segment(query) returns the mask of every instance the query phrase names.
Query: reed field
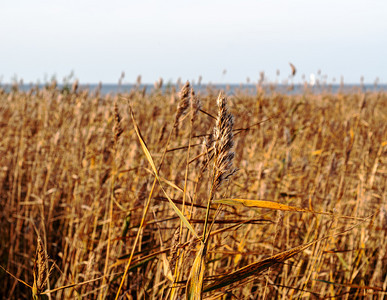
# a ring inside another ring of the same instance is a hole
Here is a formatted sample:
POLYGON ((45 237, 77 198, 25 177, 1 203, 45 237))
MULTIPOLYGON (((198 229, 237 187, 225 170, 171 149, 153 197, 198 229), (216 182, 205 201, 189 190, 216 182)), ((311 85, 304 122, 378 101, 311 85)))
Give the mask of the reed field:
POLYGON ((314 93, 306 91, 296 95, 264 91, 258 87, 253 94, 241 88, 232 92, 214 90, 196 91, 188 84, 161 89, 161 83, 149 92, 139 87, 126 94, 103 95, 98 91, 80 90, 77 86, 61 89, 54 85, 22 91, 16 85, 10 91, 0 88, 0 298, 9 299, 387 299, 387 92, 365 92, 314 93))

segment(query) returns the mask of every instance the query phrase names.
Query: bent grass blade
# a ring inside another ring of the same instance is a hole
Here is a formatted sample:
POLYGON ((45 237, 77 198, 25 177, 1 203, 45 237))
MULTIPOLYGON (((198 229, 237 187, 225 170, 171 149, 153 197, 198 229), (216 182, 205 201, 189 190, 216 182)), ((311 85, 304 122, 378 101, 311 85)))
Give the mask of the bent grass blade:
POLYGON ((230 205, 238 205, 238 204, 253 208, 258 208, 276 210, 287 211, 307 213, 320 214, 340 218, 356 220, 365 220, 362 218, 347 216, 338 215, 331 213, 311 210, 287 205, 271 201, 261 200, 240 199, 232 198, 225 198, 223 199, 213 200, 213 203, 216 203, 230 205))
POLYGON ((168 195, 164 189, 161 184, 161 178, 159 177, 157 169, 155 165, 152 157, 144 140, 142 136, 139 128, 135 120, 135 118, 132 109, 131 112, 131 116, 136 133, 141 145, 143 151, 153 171, 156 178, 157 179, 162 190, 169 202, 174 211, 176 212, 179 217, 183 222, 196 238, 199 238, 198 234, 195 231, 191 225, 179 209, 174 203, 168 195))
POLYGON ((203 243, 196 257, 192 266, 191 272, 187 283, 186 290, 186 300, 191 300, 202 299, 202 293, 204 276, 205 268, 205 260, 207 248, 207 244, 203 243))

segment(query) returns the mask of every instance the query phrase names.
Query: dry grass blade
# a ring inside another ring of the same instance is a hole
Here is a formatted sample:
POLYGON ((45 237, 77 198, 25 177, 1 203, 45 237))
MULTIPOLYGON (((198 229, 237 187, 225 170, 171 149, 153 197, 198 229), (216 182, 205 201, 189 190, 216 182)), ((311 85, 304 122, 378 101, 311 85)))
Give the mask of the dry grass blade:
POLYGON ((134 114, 132 108, 130 107, 131 116, 135 131, 139 140, 143 151, 148 161, 151 166, 154 173, 156 177, 158 176, 158 172, 150 153, 146 144, 142 136, 138 126, 135 120, 134 114))
MULTIPOLYGON (((172 249, 168 248, 162 250, 143 256, 140 258, 133 262, 131 261, 130 267, 127 269, 132 270, 136 268, 136 266, 137 266, 143 263, 152 259, 157 256, 161 255, 171 250, 172 249)), ((110 265, 110 268, 114 268, 125 263, 127 263, 130 255, 124 255, 123 257, 119 257, 117 261, 114 264, 110 265)))
MULTIPOLYGON (((177 190, 181 192, 183 192, 183 189, 179 187, 175 184, 167 179, 164 178, 160 176, 158 176, 159 179, 164 182, 168 185, 177 190)), ((152 171, 146 168, 145 169, 146 171, 152 174, 155 174, 152 171)))
POLYGON ((183 214, 168 195, 164 189, 161 185, 160 181, 159 180, 160 187, 168 200, 171 206, 176 213, 184 223, 191 232, 196 238, 200 238, 199 237, 198 235, 189 222, 184 216, 183 214))
POLYGON ((207 248, 207 244, 203 243, 205 244, 201 244, 201 247, 194 261, 189 278, 187 283, 186 290, 186 299, 191 300, 202 299, 202 295, 203 283, 205 268, 205 260, 207 248))
POLYGON ((0 264, 0 268, 9 275, 13 278, 19 282, 23 284, 31 289, 33 289, 33 287, 29 285, 29 284, 22 280, 18 278, 8 271, 1 265, 0 264))
MULTIPOLYGON (((179 92, 186 82, 169 83, 161 88, 161 81, 155 89, 139 81, 129 92, 123 85, 114 90, 101 84, 95 88, 75 83, 73 90, 70 82, 36 85, 0 84, 0 241, 0 299, 38 298, 43 299, 185 299, 187 284, 195 258, 199 255, 195 273, 198 282, 204 276, 201 293, 203 299, 282 299, 286 298, 351 299, 369 298, 382 299, 386 296, 387 206, 386 202, 387 150, 387 95, 385 83, 348 87, 343 83, 332 87, 322 79, 317 90, 307 83, 297 86, 288 66, 285 76, 290 84, 285 87, 269 81, 263 73, 257 84, 224 87, 228 100, 228 113, 222 95, 216 104, 221 87, 197 83, 193 92, 191 83, 179 92), (333 237, 313 245, 289 259, 259 273, 262 263, 256 266, 257 274, 204 294, 203 289, 235 271, 296 247, 347 228, 374 212, 374 217, 344 236, 333 237), (54 273, 45 282, 53 261, 45 255, 56 259, 54 273), (182 214, 200 237, 195 236, 181 219, 182 214), (226 125, 232 123, 227 114, 232 113, 234 122, 231 130, 226 125), (38 235, 43 243, 37 258, 38 235), (235 167, 239 170, 235 179, 229 177, 235 167), (133 127, 131 112, 129 103, 138 126, 133 127), (199 254, 202 244, 206 245, 206 253, 199 254), (233 137, 234 147, 227 143, 233 137), (236 152, 231 165, 231 152, 236 152)), ((282 81, 278 72, 276 82, 282 81)))
POLYGON ((266 122, 273 119, 278 118, 278 115, 275 115, 268 118, 258 122, 254 123, 243 128, 239 128, 233 129, 234 135, 235 136, 239 134, 244 131, 248 131, 252 129, 254 127, 266 122))
POLYGON ((198 238, 198 235, 186 218, 185 218, 183 214, 168 195, 162 186, 160 176, 159 178, 158 172, 151 155, 141 134, 140 130, 135 120, 135 118, 131 106, 130 108, 132 121, 138 138, 140 142, 143 151, 148 161, 151 166, 155 176, 159 183, 160 187, 168 200, 171 206, 183 222, 192 233, 194 236, 198 238))
MULTIPOLYGON (((186 205, 195 207, 197 208, 206 209, 206 206, 201 205, 187 201, 186 200, 186 205)), ((155 196, 157 197, 154 197, 154 199, 161 201, 170 201, 165 197, 159 196, 155 196)), ((183 204, 183 201, 178 199, 171 199, 175 202, 173 203, 183 204)))
POLYGON ((378 291, 383 291, 383 288, 371 286, 360 285, 352 284, 346 284, 333 282, 319 279, 314 280, 316 281, 323 282, 327 284, 339 286, 353 288, 358 289, 362 289, 367 290, 365 289, 370 289, 378 291))
POLYGON ((363 220, 363 218, 358 218, 349 216, 345 216, 337 215, 332 213, 316 211, 287 205, 271 201, 261 200, 240 199, 230 198, 226 198, 212 201, 215 203, 231 205, 235 205, 239 204, 243 205, 247 207, 259 208, 276 210, 287 211, 300 212, 317 214, 321 214, 335 217, 340 218, 358 220, 363 220))
POLYGON ((232 284, 238 282, 251 276, 259 274, 267 269, 292 257, 316 243, 328 238, 329 237, 325 237, 297 247, 296 247, 284 252, 275 255, 258 262, 248 265, 238 270, 222 276, 218 277, 213 283, 209 285, 204 288, 203 292, 207 292, 215 290, 232 284))
POLYGON ((204 288, 203 292, 207 292, 215 290, 232 284, 238 282, 251 276, 260 274, 267 269, 273 266, 283 262, 301 252, 311 246, 317 243, 322 241, 336 236, 343 235, 351 231, 356 227, 367 220, 372 218, 374 214, 364 219, 359 223, 354 225, 349 228, 338 233, 320 238, 303 245, 298 246, 289 250, 285 251, 260 261, 246 266, 240 269, 219 277, 211 284, 204 288))
MULTIPOLYGON (((54 289, 48 290, 44 292, 41 293, 41 295, 45 295, 59 291, 65 289, 75 287, 77 287, 90 283, 103 279, 106 276, 100 276, 100 277, 93 279, 78 283, 66 285, 67 286, 62 286, 54 289)), ((117 274, 113 274, 109 276, 116 275, 117 274)))

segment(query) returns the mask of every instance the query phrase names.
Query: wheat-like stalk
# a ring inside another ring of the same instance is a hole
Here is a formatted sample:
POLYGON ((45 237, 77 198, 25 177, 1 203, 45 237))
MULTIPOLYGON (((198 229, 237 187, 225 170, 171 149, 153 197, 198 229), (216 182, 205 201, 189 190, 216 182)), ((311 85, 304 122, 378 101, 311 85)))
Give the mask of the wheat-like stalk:
POLYGON ((193 88, 191 88, 190 95, 190 99, 192 116, 192 120, 196 117, 202 106, 201 103, 200 99, 195 93, 193 88))
POLYGON ((114 105, 114 119, 115 119, 113 131, 114 133, 114 140, 115 146, 117 143, 119 138, 123 132, 124 131, 122 128, 121 122, 121 118, 118 107, 117 102, 115 102, 114 105))
MULTIPOLYGON (((261 85, 257 91, 239 88, 232 91, 235 96, 227 98, 210 87, 192 91, 192 84, 178 83, 183 92, 177 94, 174 86, 157 90, 141 85, 140 80, 132 91, 118 95, 104 94, 102 88, 90 93, 86 89, 57 86, 55 80, 44 87, 34 86, 29 92, 17 84, 0 86, 0 209, 2 247, 0 251, 0 299, 42 298, 63 299, 85 298, 89 299, 122 298, 183 299, 184 292, 195 298, 218 298, 228 294, 240 299, 289 298, 384 298, 387 282, 385 273, 387 210, 385 196, 386 137, 387 93, 382 91, 348 91, 298 94, 266 93, 261 85), (54 272, 50 277, 51 257, 58 257, 54 272), (331 236, 353 225, 360 224, 346 234, 331 236), (232 176, 235 166, 243 170, 236 181, 232 176), (228 179, 233 180, 232 195, 227 193, 228 179), (367 222, 357 223, 370 213, 374 214, 367 222), (284 220, 274 225, 279 214, 284 220), (199 141, 206 138, 201 149, 199 141)), ((288 80, 293 80, 289 67, 288 80)))
POLYGON ((46 286, 53 268, 53 266, 48 270, 48 257, 44 249, 42 240, 38 237, 34 266, 33 270, 33 274, 34 282, 32 292, 33 290, 33 299, 40 299, 40 295, 44 290, 46 286))
POLYGON ((231 151, 234 145, 233 134, 233 124, 234 126, 233 116, 229 113, 227 105, 227 98, 221 93, 220 93, 217 100, 218 110, 218 114, 215 127, 209 141, 213 143, 212 147, 214 160, 213 169, 213 178, 210 193, 208 200, 204 228, 203 242, 206 240, 207 226, 209 215, 210 207, 215 193, 219 188, 221 186, 222 182, 226 180, 236 172, 236 170, 232 168, 234 156, 234 152, 231 151))
POLYGON ((174 127, 177 127, 181 117, 185 114, 190 104, 190 97, 189 99, 190 91, 190 85, 188 81, 187 81, 180 91, 180 100, 178 104, 178 108, 176 114, 174 123, 174 127))
MULTIPOLYGON (((205 261, 211 228, 207 231, 210 208, 214 194, 224 180, 230 177, 235 171, 231 169, 233 162, 234 154, 231 150, 234 145, 232 129, 234 124, 233 117, 228 111, 227 102, 226 97, 221 93, 218 97, 217 101, 218 109, 218 114, 215 126, 213 132, 208 141, 208 143, 212 143, 212 148, 214 152, 213 177, 212 185, 208 199, 204 226, 204 230, 202 244, 200 250, 197 254, 187 283, 186 292, 186 300, 197 299, 202 299, 202 293, 205 268, 205 261)), ((209 144, 207 147, 211 147, 209 144)))
POLYGON ((228 112, 227 101, 226 97, 222 94, 220 94, 217 100, 218 110, 218 115, 215 128, 214 126, 213 137, 214 142, 213 146, 215 159, 214 164, 215 169, 214 176, 214 184, 213 188, 215 192, 220 186, 222 182, 230 177, 235 171, 235 169, 232 169, 234 154, 231 150, 234 146, 233 133, 233 127, 234 123, 233 116, 228 112))

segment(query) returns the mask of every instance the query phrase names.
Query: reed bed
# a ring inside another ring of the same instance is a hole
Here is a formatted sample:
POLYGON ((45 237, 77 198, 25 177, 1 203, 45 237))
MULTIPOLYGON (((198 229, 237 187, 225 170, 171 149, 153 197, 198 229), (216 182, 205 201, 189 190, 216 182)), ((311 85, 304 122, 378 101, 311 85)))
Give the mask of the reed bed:
POLYGON ((149 93, 137 88, 126 94, 102 95, 97 91, 79 90, 77 86, 62 91, 54 85, 22 92, 15 85, 10 92, 0 89, 0 286, 0 298, 19 299, 251 299, 385 299, 387 291, 387 93, 331 93, 290 95, 264 92, 258 88, 255 94, 248 93, 242 88, 233 94, 212 90, 199 94, 188 83, 179 90, 157 86, 149 93))

